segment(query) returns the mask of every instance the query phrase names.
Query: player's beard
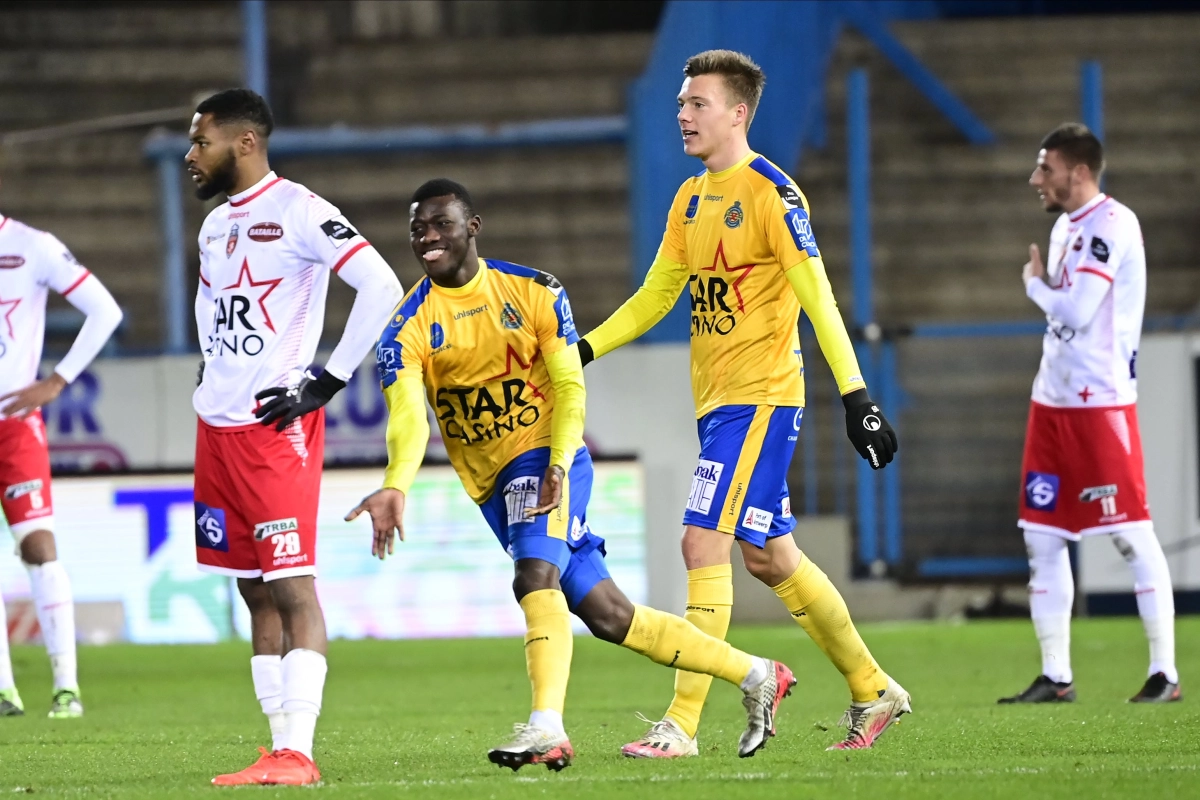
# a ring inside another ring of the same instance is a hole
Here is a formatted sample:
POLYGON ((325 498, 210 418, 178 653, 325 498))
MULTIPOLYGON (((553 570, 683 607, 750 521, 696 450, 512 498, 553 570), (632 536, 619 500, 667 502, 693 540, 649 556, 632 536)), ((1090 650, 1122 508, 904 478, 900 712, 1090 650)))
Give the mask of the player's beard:
POLYGON ((237 173, 236 160, 232 147, 227 152, 226 157, 210 171, 208 180, 198 185, 194 191, 199 200, 207 200, 221 193, 229 194, 236 183, 237 173))
POLYGON ((1045 205, 1045 212, 1059 214, 1065 210, 1064 203, 1070 198, 1072 189, 1072 184, 1069 178, 1067 185, 1058 189, 1051 189, 1047 196, 1047 201, 1045 205))

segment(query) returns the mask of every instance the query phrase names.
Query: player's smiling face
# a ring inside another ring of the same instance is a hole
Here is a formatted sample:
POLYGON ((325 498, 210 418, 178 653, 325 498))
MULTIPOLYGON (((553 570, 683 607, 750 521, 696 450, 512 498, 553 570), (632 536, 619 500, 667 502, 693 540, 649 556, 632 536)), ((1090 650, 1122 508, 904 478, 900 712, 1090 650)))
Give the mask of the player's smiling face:
POLYGON ((196 196, 203 201, 209 199, 220 193, 229 193, 236 184, 237 168, 235 151, 236 139, 235 126, 222 126, 215 123, 211 114, 196 114, 193 119, 189 134, 191 146, 185 157, 189 174, 196 188, 196 196))
POLYGON ((1044 210, 1053 213, 1061 213, 1070 200, 1075 182, 1072 175, 1073 170, 1069 168, 1059 151, 1042 149, 1038 152, 1037 163, 1029 180, 1030 184, 1037 192, 1044 210))
POLYGON ((460 278, 468 271, 467 280, 474 275, 474 269, 463 270, 464 264, 472 257, 474 240, 481 228, 481 218, 477 215, 469 216, 464 204, 451 194, 427 199, 413 204, 410 210, 410 243, 414 254, 431 280, 440 285, 453 287, 466 283, 460 278))
POLYGON ((744 104, 730 104, 724 80, 720 75, 709 74, 685 78, 678 96, 679 111, 677 117, 686 153, 704 160, 718 151, 735 135, 735 127, 739 120, 738 109, 745 109, 744 104))

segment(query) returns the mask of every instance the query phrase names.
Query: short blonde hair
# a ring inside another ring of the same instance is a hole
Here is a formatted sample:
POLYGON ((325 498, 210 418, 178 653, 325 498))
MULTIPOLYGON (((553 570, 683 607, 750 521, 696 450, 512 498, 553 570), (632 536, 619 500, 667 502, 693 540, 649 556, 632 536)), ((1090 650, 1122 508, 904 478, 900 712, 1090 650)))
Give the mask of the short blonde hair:
POLYGON ((747 129, 752 121, 762 96, 766 81, 764 71, 748 55, 730 50, 718 49, 705 51, 695 55, 688 59, 683 70, 686 77, 714 74, 721 75, 734 103, 745 103, 748 110, 747 129))

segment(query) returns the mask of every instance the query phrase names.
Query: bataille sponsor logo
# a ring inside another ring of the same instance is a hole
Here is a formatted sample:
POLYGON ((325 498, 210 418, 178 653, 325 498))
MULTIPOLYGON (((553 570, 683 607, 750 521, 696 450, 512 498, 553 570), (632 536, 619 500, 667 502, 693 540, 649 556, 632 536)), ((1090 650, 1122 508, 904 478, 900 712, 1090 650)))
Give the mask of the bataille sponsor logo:
POLYGON ((19 255, 5 255, 0 257, 0 269, 15 269, 25 265, 25 259, 19 255))
POLYGON ((283 235, 283 229, 281 225, 273 222, 258 223, 250 227, 247 234, 250 239, 257 242, 268 242, 280 239, 283 235))

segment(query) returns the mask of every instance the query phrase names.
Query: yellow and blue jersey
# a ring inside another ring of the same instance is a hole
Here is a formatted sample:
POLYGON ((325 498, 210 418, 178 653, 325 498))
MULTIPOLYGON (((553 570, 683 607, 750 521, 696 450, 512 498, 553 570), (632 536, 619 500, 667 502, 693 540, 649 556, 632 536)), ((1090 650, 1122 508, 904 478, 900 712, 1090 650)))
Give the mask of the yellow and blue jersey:
POLYGON ((467 285, 454 290, 435 285, 427 277, 414 286, 401 303, 381 337, 376 353, 379 378, 385 391, 401 376, 420 376, 439 426, 449 458, 472 500, 481 504, 492 494, 500 470, 524 452, 551 445, 551 422, 556 396, 545 359, 579 341, 566 292, 553 276, 528 267, 482 258, 477 275, 467 285))

